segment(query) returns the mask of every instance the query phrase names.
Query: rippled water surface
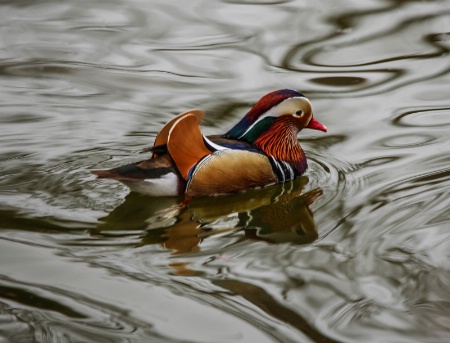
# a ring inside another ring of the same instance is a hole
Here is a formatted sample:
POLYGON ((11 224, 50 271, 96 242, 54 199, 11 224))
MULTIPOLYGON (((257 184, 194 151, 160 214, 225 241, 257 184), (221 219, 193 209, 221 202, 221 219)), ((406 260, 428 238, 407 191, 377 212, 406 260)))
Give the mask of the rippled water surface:
POLYGON ((1 1, 0 14, 0 342, 445 342, 450 338, 450 1, 338 1, 161 1, 31 1, 1 1), (160 127, 176 114, 195 107, 206 110, 203 128, 206 134, 226 132, 264 93, 281 88, 298 88, 312 100, 316 117, 329 128, 328 133, 302 132, 299 137, 310 161, 307 174, 295 182, 233 196, 192 201, 186 205, 177 198, 153 198, 131 193, 125 186, 110 180, 97 180, 88 170, 110 167, 142 159, 140 149, 151 144, 160 127))

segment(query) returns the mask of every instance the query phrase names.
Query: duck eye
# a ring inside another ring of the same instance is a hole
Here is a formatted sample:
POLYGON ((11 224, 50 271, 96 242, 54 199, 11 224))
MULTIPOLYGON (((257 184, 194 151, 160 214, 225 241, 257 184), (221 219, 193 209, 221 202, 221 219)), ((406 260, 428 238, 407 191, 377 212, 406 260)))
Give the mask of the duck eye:
POLYGON ((300 109, 299 110, 295 110, 297 111, 293 114, 297 117, 301 117, 299 116, 303 115, 303 111, 300 109))

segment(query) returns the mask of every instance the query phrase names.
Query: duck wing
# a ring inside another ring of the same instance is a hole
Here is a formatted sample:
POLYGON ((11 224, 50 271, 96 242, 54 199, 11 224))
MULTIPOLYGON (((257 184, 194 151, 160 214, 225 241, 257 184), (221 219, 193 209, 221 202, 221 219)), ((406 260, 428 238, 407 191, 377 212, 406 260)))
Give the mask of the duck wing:
POLYGON ((170 156, 183 179, 187 181, 186 192, 187 197, 231 193, 276 183, 277 179, 268 157, 253 146, 247 143, 215 136, 211 139, 204 136, 200 130, 199 123, 195 114, 185 114, 174 122, 167 137, 167 148, 170 156))
POLYGON ((157 179, 171 173, 176 174, 176 169, 170 156, 166 154, 158 158, 150 159, 125 165, 115 168, 107 170, 93 170, 90 172, 100 178, 107 178, 122 181, 143 181, 147 179, 157 179))
POLYGON ((182 114, 170 121, 160 132, 155 140, 156 145, 152 148, 153 158, 139 162, 126 165, 109 170, 95 170, 91 172, 101 178, 109 178, 125 182, 129 185, 128 181, 145 181, 154 183, 172 180, 176 183, 177 194, 182 194, 184 190, 187 197, 233 193, 248 189, 266 186, 277 182, 277 178, 268 157, 254 146, 248 143, 218 136, 205 137, 201 132, 199 124, 204 112, 194 110, 182 114))

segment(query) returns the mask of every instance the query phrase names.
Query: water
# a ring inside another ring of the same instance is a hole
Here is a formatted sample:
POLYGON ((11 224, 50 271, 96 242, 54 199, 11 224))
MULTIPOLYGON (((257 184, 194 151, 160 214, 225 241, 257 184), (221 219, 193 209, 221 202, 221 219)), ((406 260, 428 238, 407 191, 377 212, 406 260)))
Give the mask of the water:
POLYGON ((450 1, 205 1, 89 1, 22 1, 2 1, 0 14, 0 342, 445 342, 450 335, 450 214, 450 76, 450 1), (296 88, 312 100, 316 117, 329 128, 329 133, 304 132, 299 136, 310 162, 306 176, 293 183, 219 199, 199 199, 185 206, 176 198, 157 199, 129 193, 126 187, 112 181, 94 179, 88 169, 109 167, 144 158, 138 151, 149 144, 166 120, 194 106, 207 111, 203 129, 208 134, 226 132, 264 93, 281 88, 296 88))

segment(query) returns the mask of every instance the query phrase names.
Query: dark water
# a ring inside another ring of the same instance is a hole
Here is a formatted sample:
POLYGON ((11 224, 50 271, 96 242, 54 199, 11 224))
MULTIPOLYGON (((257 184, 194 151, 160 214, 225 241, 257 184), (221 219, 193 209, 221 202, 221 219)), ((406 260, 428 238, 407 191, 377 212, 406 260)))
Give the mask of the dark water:
POLYGON ((435 342, 450 341, 450 1, 144 1, 1 1, 0 7, 0 342, 435 342), (134 194, 118 183, 93 178, 88 169, 114 166, 143 158, 138 150, 149 145, 162 125, 176 114, 194 107, 205 109, 204 132, 220 133, 230 128, 261 95, 278 88, 298 88, 312 100, 316 117, 330 129, 328 133, 305 132, 299 137, 310 161, 307 175, 294 183, 225 198, 199 199, 185 206, 177 198, 152 198, 134 194))

